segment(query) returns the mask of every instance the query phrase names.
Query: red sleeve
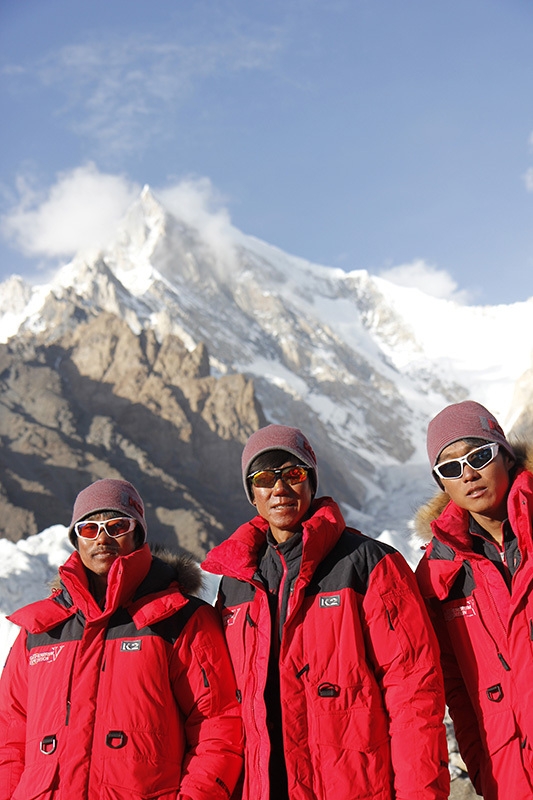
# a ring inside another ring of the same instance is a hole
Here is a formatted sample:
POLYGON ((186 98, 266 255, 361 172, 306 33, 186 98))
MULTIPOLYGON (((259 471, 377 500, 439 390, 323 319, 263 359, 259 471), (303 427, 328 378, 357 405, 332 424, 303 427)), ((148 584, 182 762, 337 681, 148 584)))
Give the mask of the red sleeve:
POLYGON ((219 618, 212 606, 206 605, 196 611, 185 627, 182 635, 176 643, 171 665, 171 678, 177 702, 183 714, 188 748, 185 754, 179 800, 229 800, 242 770, 243 737, 240 707, 236 697, 236 688, 234 676, 219 618))
POLYGON ((20 780, 24 767, 24 758, 26 737, 27 675, 26 631, 21 631, 11 649, 0 679, 0 800, 10 800, 20 780))
POLYGON ((384 557, 372 571, 363 605, 368 650, 381 688, 388 716, 396 800, 447 800, 449 793, 448 753, 444 720, 445 707, 443 683, 437 641, 415 579, 414 574, 399 552, 384 557))

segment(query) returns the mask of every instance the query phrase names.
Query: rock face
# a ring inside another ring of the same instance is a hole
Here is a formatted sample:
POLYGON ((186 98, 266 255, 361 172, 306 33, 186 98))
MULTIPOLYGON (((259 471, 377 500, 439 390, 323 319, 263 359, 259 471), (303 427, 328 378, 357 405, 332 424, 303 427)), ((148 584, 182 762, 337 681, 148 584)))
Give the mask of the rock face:
POLYGON ((253 382, 238 374, 216 378, 210 375, 208 355, 203 343, 190 352, 176 335, 168 335, 159 342, 151 330, 135 335, 125 322, 110 313, 90 314, 78 309, 59 335, 51 329, 35 336, 29 333, 0 346, 0 436, 0 510, 4 536, 16 542, 55 523, 68 524, 75 494, 93 480, 104 477, 123 477, 133 482, 147 500, 147 516, 151 540, 172 546, 177 544, 199 558, 253 511, 245 499, 240 477, 240 454, 247 437, 266 421, 254 396, 253 382))

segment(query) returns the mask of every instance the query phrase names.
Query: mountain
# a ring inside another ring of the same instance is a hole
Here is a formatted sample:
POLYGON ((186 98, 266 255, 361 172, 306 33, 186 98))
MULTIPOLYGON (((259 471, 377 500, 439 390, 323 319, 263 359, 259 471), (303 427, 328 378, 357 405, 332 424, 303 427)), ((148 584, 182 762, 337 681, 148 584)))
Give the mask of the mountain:
POLYGON ((240 232, 214 214, 195 227, 170 214, 146 186, 104 251, 79 254, 45 285, 31 287, 15 276, 0 286, 0 436, 0 510, 6 526, 4 534, 14 541, 58 522, 67 523, 74 493, 93 478, 119 473, 137 483, 149 506, 149 525, 166 544, 174 538, 198 556, 251 514, 241 487, 239 454, 248 435, 267 420, 300 426, 309 435, 319 456, 320 491, 340 500, 347 519, 368 534, 401 538, 408 553, 409 522, 416 506, 434 490, 425 459, 425 431, 429 418, 447 403, 471 397, 488 405, 509 431, 515 422, 524 436, 530 431, 531 357, 533 342, 533 299, 510 306, 470 307, 430 297, 415 289, 401 288, 361 270, 348 273, 305 261, 240 232))

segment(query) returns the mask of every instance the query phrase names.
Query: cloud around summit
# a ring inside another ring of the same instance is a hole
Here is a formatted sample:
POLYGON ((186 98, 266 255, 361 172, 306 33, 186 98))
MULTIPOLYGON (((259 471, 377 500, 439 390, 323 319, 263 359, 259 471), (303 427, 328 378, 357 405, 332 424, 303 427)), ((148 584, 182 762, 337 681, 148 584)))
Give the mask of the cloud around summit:
MULTIPOLYGON (((124 176, 99 171, 95 164, 91 162, 83 166, 58 174, 52 187, 37 189, 30 178, 20 176, 18 182, 18 199, 0 221, 0 233, 11 245, 25 256, 50 261, 69 259, 85 249, 102 248, 109 242, 128 209, 139 197, 142 187, 124 176)), ((233 257, 235 234, 226 200, 207 177, 198 178, 190 177, 161 188, 151 187, 156 197, 170 213, 200 232, 214 256, 224 260, 233 257)), ((468 300, 466 293, 458 291, 457 284, 447 272, 418 260, 412 263, 394 266, 379 273, 381 277, 399 285, 418 288, 429 295, 462 303, 468 300)))
POLYGON ((36 188, 31 178, 20 176, 18 180, 18 200, 0 221, 0 229, 3 236, 11 245, 25 256, 52 259, 69 258, 79 251, 91 247, 101 247, 105 245, 128 207, 140 193, 140 187, 123 176, 100 173, 93 163, 59 174, 54 184, 47 189, 36 188))
POLYGON ((410 263, 398 265, 379 272, 379 277, 397 285, 409 288, 416 288, 428 295, 441 299, 454 301, 460 304, 468 304, 471 299, 470 294, 465 290, 459 290, 458 284, 448 272, 426 263, 423 259, 419 259, 410 263))

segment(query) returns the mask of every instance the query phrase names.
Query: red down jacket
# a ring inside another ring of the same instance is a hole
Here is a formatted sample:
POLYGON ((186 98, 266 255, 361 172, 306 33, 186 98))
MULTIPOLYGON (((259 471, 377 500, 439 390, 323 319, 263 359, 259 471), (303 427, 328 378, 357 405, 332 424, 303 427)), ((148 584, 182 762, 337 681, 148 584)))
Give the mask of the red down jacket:
POLYGON ((22 608, 9 618, 23 628, 9 655, 0 683, 0 800, 140 800, 144 798, 163 800, 229 800, 242 766, 242 731, 232 670, 216 611, 198 599, 184 596, 177 586, 174 568, 151 555, 147 544, 140 549, 115 561, 109 573, 106 609, 102 612, 89 594, 86 573, 76 551, 59 570, 63 587, 47 599, 22 608))
POLYGON ((447 699, 460 750, 475 788, 487 800, 531 800, 533 793, 533 546, 532 528, 533 508, 533 473, 522 469, 513 482, 508 499, 509 522, 518 540, 521 561, 512 578, 511 592, 497 566, 485 556, 474 552, 468 513, 452 502, 442 493, 421 509, 417 517, 417 531, 426 539, 434 535, 416 571, 420 587, 429 604, 440 644, 447 699))
MULTIPOLYGON (((387 545, 346 527, 339 508, 329 497, 313 501, 312 514, 304 523, 302 561, 285 617, 279 659, 283 738, 290 800, 431 800, 448 798, 449 781, 444 723, 444 697, 436 641, 412 572, 401 555, 387 545)), ((220 592, 226 635, 242 700, 245 740, 244 800, 269 800, 269 766, 270 744, 263 696, 267 674, 271 634, 271 617, 266 589, 256 573, 258 555, 265 546, 267 523, 258 515, 208 554, 203 566, 207 571, 223 575, 220 592)))

